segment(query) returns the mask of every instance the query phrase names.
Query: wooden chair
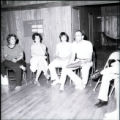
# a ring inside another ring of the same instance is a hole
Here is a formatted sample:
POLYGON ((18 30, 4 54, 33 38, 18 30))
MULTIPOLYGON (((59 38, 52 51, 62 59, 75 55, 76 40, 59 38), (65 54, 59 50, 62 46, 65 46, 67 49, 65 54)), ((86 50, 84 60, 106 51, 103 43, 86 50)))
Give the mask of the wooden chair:
MULTIPOLYGON (((7 69, 7 76, 10 81, 15 81, 15 76, 12 75, 12 76, 9 75, 10 71, 15 72, 11 69, 7 69)), ((25 85, 27 85, 26 73, 27 72, 22 70, 23 74, 22 72, 22 80, 25 81, 25 85)))
POLYGON ((110 97, 115 89, 114 80, 114 78, 110 83, 110 87, 111 87, 108 97, 110 98, 110 97))
POLYGON ((96 56, 94 50, 92 56, 92 61, 93 65, 91 67, 89 71, 89 78, 88 78, 90 82, 90 86, 92 86, 91 81, 92 81, 91 77, 94 73, 96 68, 96 56))
MULTIPOLYGON (((115 88, 114 83, 114 79, 110 81, 109 93, 108 98, 109 96, 109 99, 112 94, 115 88)), ((97 86, 98 88, 98 85, 102 82, 102 78, 101 80, 102 77, 100 78, 99 79, 95 86, 93 90, 95 93, 97 86)))

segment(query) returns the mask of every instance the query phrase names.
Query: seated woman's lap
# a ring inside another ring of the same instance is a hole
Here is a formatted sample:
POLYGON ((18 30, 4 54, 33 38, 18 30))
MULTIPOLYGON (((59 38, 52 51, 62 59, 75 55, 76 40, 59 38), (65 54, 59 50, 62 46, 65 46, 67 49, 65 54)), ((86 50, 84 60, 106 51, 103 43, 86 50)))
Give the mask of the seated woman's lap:
POLYGON ((12 70, 16 69, 20 69, 20 65, 24 65, 20 63, 19 62, 19 61, 15 63, 11 61, 7 60, 6 59, 3 63, 3 64, 5 68, 14 69, 12 70))

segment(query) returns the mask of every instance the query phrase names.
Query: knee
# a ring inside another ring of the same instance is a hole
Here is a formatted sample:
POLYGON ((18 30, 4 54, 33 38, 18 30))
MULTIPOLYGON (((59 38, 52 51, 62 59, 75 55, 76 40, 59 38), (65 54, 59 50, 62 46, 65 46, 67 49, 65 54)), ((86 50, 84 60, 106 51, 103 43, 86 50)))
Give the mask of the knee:
POLYGON ((48 65, 48 69, 56 68, 55 67, 54 62, 52 62, 48 65))
POLYGON ((36 68, 32 66, 30 66, 30 70, 33 72, 37 71, 36 70, 36 68))
POLYGON ((17 74, 21 75, 22 71, 20 68, 18 69, 14 69, 14 72, 17 74))
POLYGON ((73 70, 71 70, 67 68, 62 68, 62 74, 66 74, 71 72, 73 70))
POLYGON ((112 79, 110 79, 105 76, 103 76, 102 79, 102 83, 105 84, 109 84, 111 80, 112 79))

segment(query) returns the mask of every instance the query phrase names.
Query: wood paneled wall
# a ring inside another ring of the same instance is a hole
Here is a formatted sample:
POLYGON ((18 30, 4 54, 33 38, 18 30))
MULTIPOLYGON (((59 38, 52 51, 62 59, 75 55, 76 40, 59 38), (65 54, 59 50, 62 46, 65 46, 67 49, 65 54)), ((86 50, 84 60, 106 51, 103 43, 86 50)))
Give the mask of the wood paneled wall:
POLYGON ((33 41, 32 40, 31 36, 27 37, 24 36, 24 32, 23 21, 32 20, 38 20, 43 19, 44 32, 43 39, 43 43, 48 47, 48 51, 50 55, 50 59, 52 60, 54 56, 53 56, 54 54, 56 45, 59 41, 59 36, 60 32, 64 31, 65 32, 69 35, 71 42, 71 7, 69 6, 65 6, 67 7, 56 7, 37 9, 27 10, 9 11, 2 12, 2 32, 1 36, 3 36, 2 39, 4 41, 9 33, 13 33, 17 34, 17 35, 19 39, 20 43, 22 46, 25 52, 26 56, 26 61, 28 64, 31 56, 30 53, 30 48, 33 41))

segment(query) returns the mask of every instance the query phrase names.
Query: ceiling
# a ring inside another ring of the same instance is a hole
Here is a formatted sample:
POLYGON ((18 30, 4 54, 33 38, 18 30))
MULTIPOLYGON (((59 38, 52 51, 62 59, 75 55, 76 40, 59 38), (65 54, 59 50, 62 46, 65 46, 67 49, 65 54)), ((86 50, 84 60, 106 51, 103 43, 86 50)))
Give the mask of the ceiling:
POLYGON ((108 4, 119 3, 119 1, 84 1, 86 0, 82 1, 37 1, 39 0, 35 1, 16 1, 2 0, 1 3, 2 10, 8 10, 23 9, 30 9, 34 8, 32 9, 41 8, 49 7, 64 6, 73 6, 71 7, 80 6, 91 5, 95 5, 108 4))

